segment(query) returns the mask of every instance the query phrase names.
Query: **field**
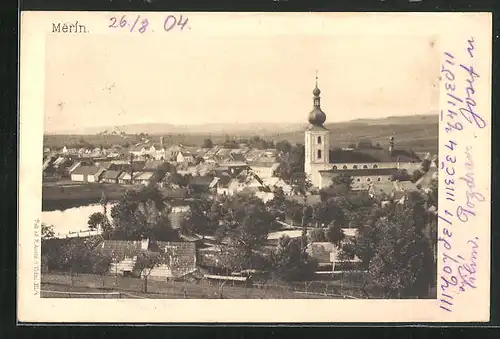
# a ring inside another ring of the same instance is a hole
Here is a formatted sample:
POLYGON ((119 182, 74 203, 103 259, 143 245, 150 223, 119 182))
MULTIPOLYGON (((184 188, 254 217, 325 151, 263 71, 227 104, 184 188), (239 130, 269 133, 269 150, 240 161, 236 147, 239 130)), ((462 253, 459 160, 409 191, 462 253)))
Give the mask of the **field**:
POLYGON ((307 290, 304 283, 294 286, 290 285, 275 286, 265 285, 261 287, 255 287, 233 286, 229 281, 222 287, 220 282, 212 282, 204 279, 197 282, 177 281, 157 281, 148 279, 148 293, 143 292, 144 279, 110 275, 104 276, 104 288, 102 277, 89 274, 73 275, 73 286, 71 286, 71 279, 68 274, 60 273, 42 273, 41 296, 48 298, 151 298, 174 299, 190 298, 195 299, 217 299, 221 298, 242 299, 259 299, 263 298, 270 299, 326 299, 353 298, 352 293, 361 299, 363 296, 359 289, 344 283, 341 289, 339 281, 325 283, 316 281, 314 286, 308 285, 307 290), (114 291, 116 295, 101 293, 113 293, 114 291))
POLYGON ((102 197, 102 193, 105 192, 109 201, 114 201, 119 199, 127 189, 133 188, 136 186, 127 186, 115 184, 89 183, 76 183, 69 181, 68 182, 46 183, 43 184, 42 195, 42 211, 63 210, 69 208, 81 206, 98 203, 102 197))

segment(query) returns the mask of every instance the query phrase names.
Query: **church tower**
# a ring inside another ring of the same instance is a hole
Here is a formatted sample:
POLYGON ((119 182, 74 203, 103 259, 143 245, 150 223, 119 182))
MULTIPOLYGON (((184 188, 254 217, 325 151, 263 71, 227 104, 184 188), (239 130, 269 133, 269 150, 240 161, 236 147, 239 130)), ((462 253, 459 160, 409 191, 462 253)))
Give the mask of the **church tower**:
POLYGON ((319 171, 328 169, 329 163, 330 135, 330 131, 323 126, 323 125, 326 120, 326 114, 321 110, 320 101, 320 96, 321 92, 318 86, 318 78, 316 75, 316 85, 313 91, 313 108, 308 117, 309 125, 305 132, 305 160, 304 169, 307 176, 315 187, 321 187, 321 179, 319 171))

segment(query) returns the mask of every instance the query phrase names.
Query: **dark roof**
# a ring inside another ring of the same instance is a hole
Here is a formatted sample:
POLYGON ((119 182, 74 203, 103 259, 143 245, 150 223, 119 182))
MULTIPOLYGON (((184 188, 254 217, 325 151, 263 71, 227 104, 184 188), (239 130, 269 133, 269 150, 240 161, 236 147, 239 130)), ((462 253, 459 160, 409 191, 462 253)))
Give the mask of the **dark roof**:
POLYGON ((256 161, 249 162, 250 167, 266 167, 271 168, 271 167, 279 165, 279 162, 275 160, 273 161, 261 161, 260 159, 256 161))
POLYGON ((115 258, 122 260, 126 257, 133 256, 137 255, 141 249, 141 241, 134 241, 112 240, 105 240, 101 245, 96 248, 99 249, 115 258))
POLYGON ((101 178, 106 179, 117 179, 121 173, 121 171, 107 170, 109 171, 104 172, 103 177, 101 178))
POLYGON ((222 175, 217 178, 219 178, 218 182, 220 185, 227 186, 231 180, 231 177, 228 175, 222 175))
POLYGON ((102 169, 96 166, 82 166, 78 167, 71 173, 74 174, 93 175, 97 174, 98 172, 102 170, 102 169))
POLYGON ((246 160, 244 156, 242 155, 244 154, 238 153, 231 153, 231 159, 234 161, 241 162, 245 162, 246 160))
POLYGON ((335 169, 319 171, 321 175, 323 173, 343 174, 349 176, 365 176, 388 175, 392 175, 396 174, 398 170, 395 168, 369 168, 367 169, 345 169, 347 170, 339 169, 335 169))
POLYGON ((103 163, 99 163, 99 167, 107 170, 108 169, 109 169, 114 165, 110 162, 101 162, 103 163))
MULTIPOLYGON (((110 166, 109 170, 121 171, 125 171, 130 172, 131 166, 130 164, 112 164, 114 165, 110 166)), ((142 171, 144 168, 145 162, 138 162, 134 161, 132 164, 132 168, 133 172, 142 171)))
POLYGON ((310 124, 307 128, 307 130, 312 131, 327 131, 329 130, 322 125, 320 126, 310 124))
POLYGON ((165 163, 165 161, 159 160, 150 160, 146 162, 143 168, 145 170, 152 170, 156 169, 165 163))
POLYGON ((389 162, 419 162, 422 160, 414 153, 409 151, 397 149, 390 153, 388 149, 376 148, 367 148, 365 149, 344 150, 336 149, 330 151, 330 163, 366 163, 389 162))
POLYGON ((211 176, 195 176, 191 178, 189 182, 190 185, 199 186, 209 186, 212 181, 213 181, 213 177, 211 176))
POLYGON ((193 242, 163 242, 159 241, 154 243, 151 247, 155 246, 159 250, 166 253, 166 260, 165 264, 171 269, 173 276, 181 276, 190 272, 196 269, 196 244, 193 242))

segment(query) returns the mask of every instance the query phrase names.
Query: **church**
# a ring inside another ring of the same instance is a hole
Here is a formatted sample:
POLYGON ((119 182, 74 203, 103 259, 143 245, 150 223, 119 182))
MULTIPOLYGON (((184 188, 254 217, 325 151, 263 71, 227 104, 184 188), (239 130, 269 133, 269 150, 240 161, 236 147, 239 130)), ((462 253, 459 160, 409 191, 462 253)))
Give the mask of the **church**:
POLYGON ((313 186, 320 189, 330 185, 333 177, 343 174, 351 176, 353 180, 352 188, 359 190, 367 189, 374 184, 392 181, 394 174, 401 170, 405 170, 410 174, 420 168, 421 160, 414 152, 400 149, 395 146, 395 138, 391 135, 387 148, 372 145, 371 142, 360 143, 355 147, 330 150, 330 131, 324 126, 326 115, 321 108, 320 99, 321 92, 316 78, 316 85, 313 91, 313 108, 308 117, 309 125, 305 132, 305 160, 304 169, 313 186))

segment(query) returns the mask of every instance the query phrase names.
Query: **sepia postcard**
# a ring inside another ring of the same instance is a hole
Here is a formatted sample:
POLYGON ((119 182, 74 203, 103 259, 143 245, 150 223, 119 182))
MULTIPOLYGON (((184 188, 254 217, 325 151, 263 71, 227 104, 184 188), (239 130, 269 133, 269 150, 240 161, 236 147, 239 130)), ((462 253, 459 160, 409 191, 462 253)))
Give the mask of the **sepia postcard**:
POLYGON ((158 12, 22 12, 21 17, 20 66, 19 232, 18 245, 18 321, 30 323, 229 323, 472 322, 487 322, 490 318, 491 89, 492 21, 491 13, 242 13, 158 12))

